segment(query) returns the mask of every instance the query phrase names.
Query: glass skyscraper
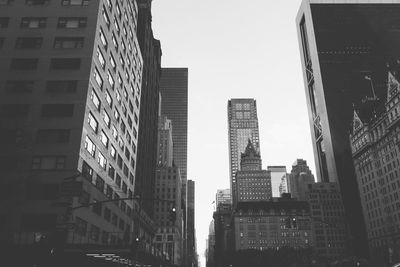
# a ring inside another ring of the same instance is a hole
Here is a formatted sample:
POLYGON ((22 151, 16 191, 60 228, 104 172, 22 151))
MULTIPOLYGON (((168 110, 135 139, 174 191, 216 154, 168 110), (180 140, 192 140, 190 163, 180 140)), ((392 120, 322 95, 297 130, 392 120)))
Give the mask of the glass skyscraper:
POLYGON ((257 152, 260 154, 258 122, 256 104, 256 100, 252 99, 231 99, 228 102, 227 110, 228 109, 229 154, 230 164, 230 175, 232 198, 233 202, 236 196, 235 187, 236 187, 235 174, 240 168, 240 162, 241 154, 245 151, 249 138, 257 152))

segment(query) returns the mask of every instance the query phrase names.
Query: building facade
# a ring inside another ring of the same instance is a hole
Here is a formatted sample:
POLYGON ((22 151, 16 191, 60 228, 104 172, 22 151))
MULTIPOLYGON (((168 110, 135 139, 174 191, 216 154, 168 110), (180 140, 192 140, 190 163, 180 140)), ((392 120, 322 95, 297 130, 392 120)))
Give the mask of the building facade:
POLYGON ((171 120, 169 119, 165 116, 161 116, 159 120, 158 136, 157 147, 158 152, 157 165, 160 166, 172 166, 173 164, 173 144, 172 133, 173 129, 171 120))
POLYGON ((187 180, 187 265, 190 266, 195 266, 197 263, 197 251, 196 243, 195 220, 195 181, 191 180, 187 180))
POLYGON ((254 249, 258 250, 277 249, 284 247, 291 247, 296 249, 303 248, 308 248, 313 246, 312 220, 308 203, 304 201, 297 201, 289 199, 275 198, 271 201, 257 202, 245 202, 239 203, 237 208, 233 215, 233 222, 235 241, 235 250, 239 250, 254 249), (288 218, 297 222, 289 228, 286 222, 288 218))
POLYGON ((387 83, 387 94, 384 104, 379 104, 373 107, 372 112, 365 114, 365 109, 368 108, 367 103, 359 107, 360 111, 354 111, 353 124, 353 128, 350 135, 353 157, 363 210, 364 218, 367 230, 368 242, 371 253, 374 257, 379 258, 383 261, 389 263, 389 257, 392 257, 392 262, 399 258, 400 248, 400 211, 399 213, 400 203, 398 191, 400 187, 399 166, 400 152, 398 144, 400 134, 399 119, 399 112, 400 84, 398 80, 398 65, 396 69, 388 72, 387 83), (390 254, 386 252, 391 250, 390 254))
POLYGON ((240 161, 241 153, 244 152, 249 140, 250 139, 255 148, 258 153, 260 152, 258 123, 256 101, 253 99, 232 99, 228 101, 228 127, 229 149, 230 175, 232 200, 235 201, 236 193, 236 185, 235 174, 240 168, 240 161))
POLYGON ((319 261, 328 263, 351 255, 348 250, 348 225, 345 219, 344 207, 341 198, 341 194, 337 183, 313 183, 308 185, 308 189, 306 199, 310 205, 313 224, 313 231, 315 239, 314 246, 316 256, 319 261))
POLYGON ((351 127, 353 116, 353 105, 358 106, 364 101, 369 101, 375 99, 385 99, 386 91, 385 83, 386 77, 380 70, 385 69, 387 63, 396 62, 400 55, 398 48, 400 43, 400 39, 393 29, 397 29, 396 15, 400 10, 400 4, 396 2, 383 0, 366 1, 348 0, 331 1, 313 0, 304 0, 301 6, 296 19, 299 41, 310 127, 312 133, 313 147, 317 171, 316 177, 318 182, 335 182, 339 183, 347 218, 353 239, 353 247, 357 256, 368 257, 367 237, 364 225, 360 195, 358 188, 350 143, 348 136, 351 127))
POLYGON ((1 32, 0 64, 1 74, 0 120, 2 148, 0 153, 2 176, 1 184, 3 200, 0 204, 1 223, 0 244, 10 250, 18 244, 18 258, 14 257, 12 262, 32 265, 29 245, 45 239, 78 247, 89 244, 103 246, 111 245, 125 247, 131 244, 135 236, 141 235, 143 247, 150 247, 154 226, 149 218, 143 214, 136 200, 116 200, 132 197, 134 189, 138 139, 143 60, 136 34, 138 14, 136 1, 117 2, 113 1, 2 1, 0 10, 1 32), (69 213, 67 207, 74 208, 69 213))
POLYGON ((271 185, 272 193, 273 197, 281 197, 281 195, 279 190, 282 179, 282 178, 286 177, 286 166, 267 166, 267 170, 271 173, 271 185))
POLYGON ((289 174, 288 181, 287 186, 288 184, 288 192, 291 194, 292 198, 295 198, 299 200, 305 200, 307 195, 308 185, 316 182, 308 166, 306 161, 302 159, 298 159, 293 163, 291 173, 289 174))
POLYGON ((260 154, 256 151, 250 139, 249 138, 248 144, 245 150, 241 155, 240 170, 237 171, 235 176, 236 184, 236 189, 237 195, 234 204, 235 207, 239 202, 247 202, 266 201, 272 199, 271 181, 271 177, 270 172, 266 170, 262 170, 262 166, 260 154))
POLYGON ((287 182, 289 174, 287 174, 281 178, 281 182, 279 186, 279 191, 280 195, 285 194, 283 193, 288 193, 288 186, 287 182))
POLYGON ((217 207, 223 204, 231 204, 231 200, 232 201, 230 189, 218 189, 216 195, 216 207, 217 207))
POLYGON ((147 201, 142 201, 141 206, 151 217, 153 210, 153 201, 150 196, 154 193, 155 179, 155 174, 157 163, 157 135, 159 111, 159 81, 161 73, 161 48, 159 40, 154 38, 152 27, 151 0, 138 0, 138 16, 137 31, 140 48, 143 58, 143 68, 140 107, 140 112, 139 121, 141 126, 138 136, 138 145, 137 149, 138 159, 136 171, 135 192, 135 196, 147 197, 147 201))

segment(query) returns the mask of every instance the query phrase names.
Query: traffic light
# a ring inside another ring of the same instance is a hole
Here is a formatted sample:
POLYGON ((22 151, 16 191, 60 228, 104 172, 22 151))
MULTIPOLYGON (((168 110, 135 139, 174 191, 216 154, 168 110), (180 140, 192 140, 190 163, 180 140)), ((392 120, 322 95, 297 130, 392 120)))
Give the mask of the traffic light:
POLYGON ((170 222, 171 221, 173 223, 175 223, 176 219, 176 209, 174 206, 169 212, 168 218, 170 222))

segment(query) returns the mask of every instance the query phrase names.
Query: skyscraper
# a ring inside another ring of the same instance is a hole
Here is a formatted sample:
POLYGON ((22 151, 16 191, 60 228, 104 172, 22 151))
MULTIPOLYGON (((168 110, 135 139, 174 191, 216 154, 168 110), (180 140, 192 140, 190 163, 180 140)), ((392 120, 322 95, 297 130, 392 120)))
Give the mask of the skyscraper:
POLYGON ((250 139, 256 151, 260 154, 259 135, 256 101, 255 99, 232 99, 228 101, 227 109, 228 111, 228 127, 229 149, 230 171, 230 177, 232 197, 233 202, 235 201, 236 193, 236 182, 235 177, 236 171, 240 169, 240 161, 241 155, 245 150, 249 139, 250 139))
POLYGON ((267 201, 272 198, 271 181, 271 176, 270 171, 262 170, 261 158, 259 154, 255 149, 249 138, 248 144, 245 150, 241 155, 240 170, 237 171, 235 175, 237 196, 235 197, 234 204, 233 202, 235 208, 238 202, 248 202, 267 201))
POLYGON ((272 193, 273 197, 281 197, 281 195, 279 189, 283 178, 287 175, 286 170, 286 166, 267 166, 267 170, 270 171, 271 179, 271 183, 272 193))
POLYGON ((316 182, 308 166, 306 161, 302 159, 298 159, 292 164, 292 169, 287 181, 288 191, 291 194, 292 198, 295 198, 299 200, 306 200, 306 194, 308 190, 308 185, 316 182))
POLYGON ((132 241, 130 234, 142 231, 143 242, 151 242, 151 232, 146 228, 133 227, 132 213, 138 218, 133 200, 102 203, 100 201, 132 197, 137 157, 136 153, 139 111, 141 92, 143 61, 136 34, 138 8, 135 1, 56 1, 15 1, 1 1, 0 16, 1 31, 0 66, 1 72, 0 121, 1 149, 0 153, 1 185, 0 219, 1 223, 0 246, 9 249, 17 247, 17 256, 11 260, 16 266, 35 265, 27 251, 38 239, 57 240, 63 244, 82 246, 90 243, 94 246, 122 244, 123 239, 127 247, 132 241), (68 224, 75 226, 73 232, 64 227, 68 224), (77 208, 89 204, 99 203, 95 205, 77 208), (68 213, 67 207, 75 208, 68 213), (22 245, 27 249, 21 250, 22 245))
POLYGON ((188 68, 162 68, 160 83, 160 90, 162 98, 161 114, 171 119, 173 126, 173 133, 172 133, 174 145, 174 163, 180 168, 183 181, 186 185, 187 175, 187 149, 188 127, 188 68))
POLYGON ((353 116, 353 106, 358 107, 364 102, 372 106, 375 101, 384 101, 386 93, 386 76, 382 71, 388 63, 396 62, 400 57, 399 45, 400 40, 397 34, 398 25, 396 21, 400 10, 400 4, 391 1, 377 0, 368 1, 344 0, 327 1, 313 0, 304 0, 301 6, 296 20, 297 24, 306 95, 317 173, 317 180, 324 182, 335 182, 339 183, 345 209, 353 238, 353 245, 356 255, 367 257, 367 240, 355 170, 353 163, 349 137, 353 116))
POLYGON ((146 197, 148 200, 140 202, 142 207, 151 217, 153 210, 153 201, 151 197, 154 191, 155 181, 155 173, 157 162, 157 136, 159 109, 159 82, 161 71, 161 48, 159 40, 154 38, 152 28, 151 0, 138 0, 138 24, 137 29, 139 45, 143 56, 143 80, 141 90, 141 99, 139 123, 141 126, 138 136, 138 143, 137 152, 138 158, 136 171, 135 190, 135 196, 146 197))

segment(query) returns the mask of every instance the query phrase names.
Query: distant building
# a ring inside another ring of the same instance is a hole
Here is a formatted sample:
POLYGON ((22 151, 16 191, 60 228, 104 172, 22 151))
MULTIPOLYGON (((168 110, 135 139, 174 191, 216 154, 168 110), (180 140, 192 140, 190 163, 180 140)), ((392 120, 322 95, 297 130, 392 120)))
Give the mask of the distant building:
POLYGON ((231 224, 232 220, 232 206, 229 202, 229 204, 222 204, 217 206, 217 210, 213 213, 214 222, 215 238, 214 257, 215 267, 222 267, 227 266, 227 262, 230 260, 229 256, 232 251, 234 251, 234 237, 231 224))
POLYGON ((257 249, 255 250, 278 249, 282 247, 303 248, 308 248, 313 246, 312 223, 310 209, 308 203, 304 201, 297 201, 292 199, 274 198, 273 200, 260 202, 244 202, 238 203, 236 211, 233 214, 234 238, 235 250, 257 249), (287 224, 289 219, 290 225, 287 224))
POLYGON ((188 265, 193 267, 195 263, 196 265, 196 259, 197 255, 195 229, 195 181, 191 180, 187 180, 187 257, 188 265))
POLYGON ((282 179, 282 178, 286 176, 286 166, 268 166, 267 169, 271 174, 271 182, 272 196, 277 198, 281 197, 281 195, 279 190, 282 179))
POLYGON ((245 150, 241 155, 240 170, 237 171, 235 176, 237 197, 236 198, 235 206, 240 202, 247 202, 266 201, 272 199, 271 184, 271 180, 270 171, 262 170, 262 166, 260 154, 256 151, 250 139, 249 138, 247 146, 245 150))
POLYGON ((394 261, 400 251, 399 247, 400 227, 400 203, 399 199, 400 179, 400 149, 398 144, 400 137, 400 106, 399 102, 400 96, 400 88, 398 66, 395 72, 394 70, 388 72, 387 81, 387 95, 381 104, 374 105, 372 109, 368 108, 367 103, 360 106, 360 112, 354 111, 353 120, 353 128, 350 136, 354 166, 355 166, 357 179, 363 211, 371 253, 374 257, 382 257, 382 260, 388 262, 389 255, 382 256, 378 256, 379 251, 392 250, 392 257, 394 261))
POLYGON ((306 200, 306 193, 308 189, 308 185, 315 183, 315 179, 308 166, 306 161, 302 159, 298 159, 293 163, 291 172, 288 178, 288 192, 291 194, 292 198, 295 198, 299 200, 306 200))
POLYGON ((173 129, 171 120, 169 119, 165 116, 161 116, 159 120, 157 150, 158 157, 157 160, 157 165, 160 166, 172 166, 173 162, 173 144, 172 133, 173 129))
POLYGON ((173 264, 179 265, 183 263, 183 214, 181 198, 181 194, 182 182, 179 168, 175 166, 162 166, 157 168, 156 173, 156 183, 154 195, 157 199, 168 200, 166 201, 154 201, 154 220, 157 230, 154 240, 155 247, 160 251, 167 254, 173 264), (174 219, 170 218, 172 208, 176 208, 176 218, 174 219))
POLYGON ((281 182, 279 186, 279 192, 282 197, 282 194, 287 193, 288 193, 287 176, 288 178, 289 174, 287 174, 281 178, 281 182))
POLYGON ((230 189, 218 189, 216 195, 216 207, 217 207, 223 204, 231 204, 232 199, 231 197, 231 193, 230 189))
POLYGON ((214 220, 212 220, 209 227, 209 232, 207 242, 207 254, 206 258, 207 258, 206 262, 206 266, 209 267, 215 267, 214 255, 215 253, 215 227, 214 220))
MULTIPOLYGON (((161 45, 159 40, 155 39, 153 35, 152 25, 151 0, 137 0, 138 4, 138 20, 137 27, 138 39, 143 58, 143 75, 140 99, 140 111, 139 122, 140 128, 138 133, 137 156, 137 163, 134 195, 148 199, 140 202, 142 207, 151 217, 153 210, 153 201, 151 197, 154 192, 155 182, 155 172, 157 164, 157 136, 159 109, 159 81, 161 73, 161 45)), ((119 61, 123 60, 123 56, 119 56, 119 61)))
POLYGON ((324 261, 328 263, 352 254, 348 252, 348 227, 344 214, 344 209, 338 183, 313 183, 308 185, 308 190, 306 196, 306 198, 310 205, 315 239, 314 248, 319 261, 324 261))
POLYGON ((240 158, 246 147, 249 139, 250 139, 255 149, 258 153, 260 152, 258 123, 257 113, 256 100, 252 99, 232 99, 228 101, 228 127, 229 149, 230 171, 231 193, 233 202, 235 202, 236 196, 236 181, 235 179, 236 171, 240 170, 240 158))

